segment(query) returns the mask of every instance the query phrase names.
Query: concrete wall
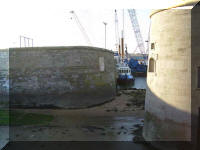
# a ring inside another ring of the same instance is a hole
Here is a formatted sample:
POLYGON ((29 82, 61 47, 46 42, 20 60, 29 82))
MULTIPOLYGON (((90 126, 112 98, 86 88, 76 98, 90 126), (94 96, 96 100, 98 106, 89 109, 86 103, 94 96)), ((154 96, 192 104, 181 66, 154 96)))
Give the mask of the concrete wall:
POLYGON ((0 107, 8 106, 8 99, 9 83, 9 75, 8 77, 9 73, 9 53, 8 49, 1 49, 0 52, 0 107))
POLYGON ((115 69, 113 53, 107 50, 91 47, 40 47, 36 48, 9 48, 10 78, 10 98, 11 106, 16 107, 48 107, 75 108, 82 108, 102 103, 111 100, 115 95, 116 90, 115 77, 115 69))
POLYGON ((200 131, 198 131, 200 128, 200 124, 198 124, 198 119, 200 122, 200 115, 198 111, 199 111, 200 107, 200 88, 197 88, 198 76, 197 68, 200 67, 200 28, 200 4, 198 5, 192 9, 191 14, 192 14, 191 21, 192 25, 191 26, 191 49, 192 47, 191 56, 191 73, 192 77, 191 79, 191 83, 192 103, 191 101, 192 109, 192 140, 194 141, 194 145, 197 145, 197 142, 199 147, 198 149, 200 149, 200 131))
MULTIPOLYGON (((148 88, 146 93, 145 110, 145 118, 143 134, 144 138, 148 141, 188 141, 187 146, 191 149, 200 149, 200 90, 197 85, 198 81, 198 67, 200 67, 200 19, 200 3, 191 10, 177 9, 173 9, 159 11, 151 16, 152 25, 150 42, 155 44, 155 49, 150 51, 149 59, 153 58, 156 62, 155 71, 154 73, 148 72, 147 79, 148 88)), ((151 143, 158 147, 162 147, 162 149, 168 149, 166 144, 166 143, 158 142, 151 143), (165 144, 165 148, 162 145, 165 144)), ((167 144, 172 144, 172 148, 178 147, 176 143, 170 143, 168 142, 167 144)), ((180 149, 188 149, 188 147, 183 147, 180 149)))
POLYGON ((144 138, 148 141, 191 141, 191 9, 170 9, 161 11, 151 16, 151 22, 150 43, 155 43, 155 49, 150 49, 149 60, 154 58, 155 64, 155 72, 148 72, 147 77, 147 88, 145 104, 145 118, 143 134, 144 138))

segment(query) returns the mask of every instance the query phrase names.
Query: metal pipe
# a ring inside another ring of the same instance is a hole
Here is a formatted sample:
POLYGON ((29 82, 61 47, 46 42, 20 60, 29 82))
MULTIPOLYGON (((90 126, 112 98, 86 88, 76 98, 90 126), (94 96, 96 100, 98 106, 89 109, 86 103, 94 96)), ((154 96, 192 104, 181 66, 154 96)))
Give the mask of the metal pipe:
POLYGON ((23 36, 24 40, 24 45, 26 48, 26 38, 24 37, 23 36))
POLYGON ((20 49, 21 47, 21 35, 20 37, 20 49))
POLYGON ((124 43, 123 30, 122 31, 121 44, 122 57, 122 61, 124 58, 124 43))
POLYGON ((105 26, 105 50, 106 48, 106 27, 107 23, 105 22, 103 22, 105 26))
POLYGON ((32 48, 33 46, 33 38, 32 40, 32 48))

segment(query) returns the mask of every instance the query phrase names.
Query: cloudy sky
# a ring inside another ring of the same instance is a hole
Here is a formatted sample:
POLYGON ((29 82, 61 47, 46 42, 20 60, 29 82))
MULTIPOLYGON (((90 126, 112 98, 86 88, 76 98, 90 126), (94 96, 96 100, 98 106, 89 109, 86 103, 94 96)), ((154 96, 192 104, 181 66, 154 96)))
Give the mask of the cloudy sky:
POLYGON ((125 43, 127 43, 128 49, 129 52, 133 52, 137 44, 134 35, 127 9, 128 8, 132 8, 136 9, 137 16, 144 41, 148 39, 149 24, 150 20, 149 17, 150 9, 164 7, 170 4, 168 0, 163 0, 161 5, 153 3, 157 0, 146 1, 138 0, 125 0, 116 2, 113 0, 110 1, 104 0, 99 1, 95 0, 72 0, 74 1, 66 0, 12 0, 0 1, 0 49, 12 47, 20 47, 20 35, 35 39, 34 40, 34 46, 62 46, 83 45, 87 45, 87 44, 82 33, 74 20, 70 19, 72 15, 68 12, 74 9, 82 25, 85 29, 94 47, 104 47, 104 39, 105 35, 103 22, 107 22, 107 48, 110 49, 115 50, 115 31, 114 10, 117 9, 118 13, 119 27, 119 31, 121 34, 122 26, 122 9, 124 9, 125 15, 125 43))

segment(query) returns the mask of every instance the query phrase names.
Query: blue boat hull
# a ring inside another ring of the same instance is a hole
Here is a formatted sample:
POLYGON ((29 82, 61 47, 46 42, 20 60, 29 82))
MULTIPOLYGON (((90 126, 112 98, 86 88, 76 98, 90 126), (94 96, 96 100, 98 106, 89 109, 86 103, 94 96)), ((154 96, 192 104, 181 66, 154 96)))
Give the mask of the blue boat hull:
POLYGON ((128 85, 132 86, 134 83, 134 79, 130 80, 127 80, 117 79, 117 84, 120 85, 124 85, 128 86, 128 85))
POLYGON ((136 80, 132 77, 134 76, 119 76, 117 80, 117 84, 120 85, 133 85, 134 84, 134 80, 136 80))

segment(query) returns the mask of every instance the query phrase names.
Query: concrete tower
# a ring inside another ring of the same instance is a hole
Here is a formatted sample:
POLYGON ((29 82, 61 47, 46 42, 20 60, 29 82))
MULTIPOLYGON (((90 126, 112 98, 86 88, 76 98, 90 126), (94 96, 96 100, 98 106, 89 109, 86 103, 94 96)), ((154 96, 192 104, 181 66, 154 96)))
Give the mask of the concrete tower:
POLYGON ((200 106, 200 8, 198 5, 191 9, 198 1, 196 0, 184 0, 186 1, 181 1, 176 5, 170 8, 161 10, 156 10, 151 13, 150 49, 149 54, 149 64, 147 76, 147 88, 145 104, 145 119, 143 133, 145 140, 150 141, 197 141, 198 109, 200 106))

